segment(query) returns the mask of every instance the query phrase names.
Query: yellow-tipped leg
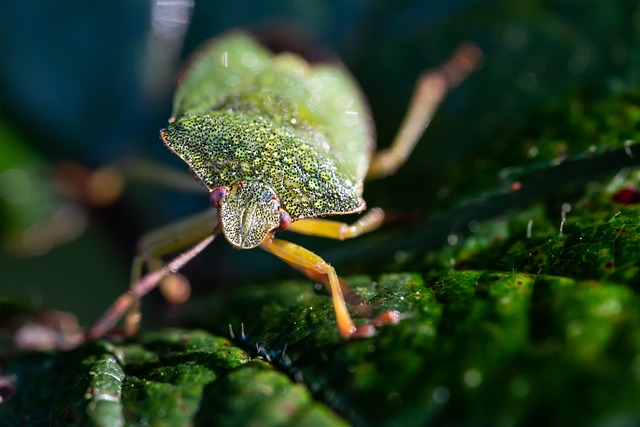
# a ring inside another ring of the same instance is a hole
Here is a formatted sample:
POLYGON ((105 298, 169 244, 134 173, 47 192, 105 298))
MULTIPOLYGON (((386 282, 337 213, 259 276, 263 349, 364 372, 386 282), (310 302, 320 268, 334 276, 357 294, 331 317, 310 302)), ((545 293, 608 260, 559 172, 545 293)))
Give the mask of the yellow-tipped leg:
POLYGON ((398 314, 393 315, 386 313, 375 320, 371 323, 362 326, 356 327, 349 313, 338 277, 334 268, 320 257, 312 252, 300 246, 293 243, 277 239, 273 239, 262 243, 261 248, 275 255, 284 261, 302 270, 311 270, 327 276, 338 327, 340 334, 346 338, 365 337, 369 337, 374 335, 376 326, 390 322, 384 320, 386 317, 396 319, 393 322, 397 321, 398 314))
POLYGON ((392 174, 403 164, 404 164, 433 117, 439 105, 449 90, 457 85, 480 65, 483 55, 477 46, 466 44, 459 47, 445 64, 436 69, 425 72, 417 82, 411 102, 398 132, 388 149, 382 150, 375 155, 370 164, 367 179, 373 179, 392 174))
POLYGON ((384 212, 379 208, 373 208, 367 212, 357 221, 351 225, 341 222, 319 218, 308 218, 297 221, 291 224, 288 231, 293 231, 302 234, 331 238, 341 240, 349 238, 353 238, 372 231, 378 229, 381 225, 384 219, 384 212))

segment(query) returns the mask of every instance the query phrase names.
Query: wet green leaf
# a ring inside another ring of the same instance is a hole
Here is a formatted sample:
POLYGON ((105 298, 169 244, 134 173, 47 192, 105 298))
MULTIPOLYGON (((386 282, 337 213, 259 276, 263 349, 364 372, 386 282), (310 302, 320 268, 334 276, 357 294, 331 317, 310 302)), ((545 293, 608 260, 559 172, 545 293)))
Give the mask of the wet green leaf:
POLYGON ((0 425, 93 425, 100 426, 147 425, 186 426, 195 422, 201 425, 250 425, 258 420, 268 425, 303 422, 307 425, 347 425, 324 405, 315 401, 306 388, 264 362, 252 361, 245 351, 235 346, 227 339, 199 331, 168 330, 163 332, 141 335, 135 343, 111 344, 99 341, 65 354, 51 355, 29 355, 14 359, 6 368, 3 375, 14 380, 18 394, 10 399, 8 404, 0 406, 0 425))

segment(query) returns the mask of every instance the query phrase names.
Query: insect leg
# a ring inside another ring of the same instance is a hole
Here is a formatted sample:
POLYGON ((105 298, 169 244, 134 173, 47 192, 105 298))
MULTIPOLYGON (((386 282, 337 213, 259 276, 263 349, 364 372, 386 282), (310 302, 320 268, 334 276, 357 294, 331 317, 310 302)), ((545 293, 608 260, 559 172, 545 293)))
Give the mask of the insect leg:
MULTIPOLYGON (((142 276, 143 267, 146 265, 148 271, 160 270, 164 264, 160 257, 193 244, 204 237, 210 234, 217 225, 218 218, 214 210, 208 209, 202 212, 159 228, 146 234, 139 240, 137 254, 133 261, 130 283, 136 283, 142 276)), ((189 297, 190 289, 187 279, 176 273, 163 278, 159 285, 161 291, 167 300, 176 303, 184 302, 189 297)), ((130 336, 136 333, 139 327, 140 319, 140 302, 136 301, 131 305, 124 322, 124 334, 130 336)))
POLYGON ((210 234, 193 246, 166 264, 162 269, 153 271, 145 275, 139 280, 131 285, 128 291, 122 294, 93 326, 85 334, 86 339, 95 339, 107 333, 133 304, 150 291, 164 278, 179 271, 185 265, 209 245, 215 238, 217 234, 210 234))
MULTIPOLYGON (((368 318, 372 318, 375 313, 375 308, 361 297, 355 293, 349 288, 348 284, 344 282, 342 278, 338 277, 339 282, 343 296, 346 302, 359 317, 368 318)), ((291 267, 301 272, 311 280, 314 282, 321 284, 331 293, 331 288, 328 276, 313 269, 303 267, 299 265, 281 258, 285 262, 291 267)))
POLYGON ((368 179, 382 177, 393 173, 405 162, 428 125, 446 94, 450 89, 456 86, 472 72, 479 67, 482 60, 482 54, 477 46, 470 44, 462 44, 452 55, 446 63, 435 69, 426 71, 417 82, 412 99, 399 130, 389 148, 376 153, 370 164, 367 176, 368 179))
POLYGON ((123 162, 118 167, 120 172, 124 174, 127 179, 153 184, 164 188, 177 190, 183 192, 206 194, 206 188, 191 174, 181 170, 177 170, 149 160, 138 158, 123 162))
MULTIPOLYGON (((353 238, 375 230, 381 226, 384 219, 384 212, 379 208, 373 208, 368 211, 357 221, 351 225, 341 222, 320 218, 309 218, 300 220, 291 224, 288 230, 307 235, 311 235, 342 240, 349 238, 353 238)), ((356 294, 352 292, 347 285, 340 280, 342 291, 346 301, 356 312, 359 316, 369 318, 373 315, 374 308, 356 294)), ((312 280, 321 283, 330 290, 330 285, 328 281, 328 277, 313 270, 292 265, 292 267, 299 269, 312 280)))
POLYGON ((320 218, 309 218, 300 220, 292 223, 288 230, 307 235, 311 235, 342 240, 355 237, 378 229, 381 225, 384 219, 384 212, 379 208, 373 208, 367 212, 357 221, 351 225, 341 222, 320 218))
POLYGON ((293 243, 277 239, 272 239, 261 244, 261 248, 275 255, 289 264, 301 269, 308 269, 327 276, 332 296, 332 300, 339 331, 345 338, 360 337, 369 337, 374 335, 376 323, 367 324, 362 326, 356 327, 349 313, 338 277, 334 268, 320 257, 312 252, 304 248, 293 243))

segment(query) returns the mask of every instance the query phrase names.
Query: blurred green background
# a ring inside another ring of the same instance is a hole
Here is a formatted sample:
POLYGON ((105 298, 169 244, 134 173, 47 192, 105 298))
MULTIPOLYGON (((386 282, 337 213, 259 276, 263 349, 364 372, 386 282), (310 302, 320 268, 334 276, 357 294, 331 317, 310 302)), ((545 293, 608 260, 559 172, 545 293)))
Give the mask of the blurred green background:
MULTIPOLYGON (((400 219, 389 233, 398 247, 415 228, 416 218, 430 218, 464 201, 466 196, 505 187, 498 173, 509 165, 521 165, 526 152, 512 141, 539 136, 535 118, 566 109, 568 97, 580 91, 596 96, 616 86, 637 84, 640 57, 637 52, 640 15, 637 2, 498 0, 316 1, 197 1, 193 9, 178 2, 161 5, 120 0, 101 3, 77 1, 5 0, 0 18, 0 47, 4 60, 0 72, 0 209, 2 232, 0 295, 77 314, 84 325, 91 323, 116 295, 126 288, 136 240, 146 231, 207 206, 207 198, 179 192, 139 180, 127 180, 123 195, 107 206, 93 205, 73 186, 83 182, 85 174, 107 165, 132 165, 144 158, 182 171, 187 169, 164 148, 157 135, 169 116, 176 72, 189 53, 207 39, 233 27, 293 23, 337 53, 352 71, 370 101, 380 147, 388 144, 399 124, 418 73, 443 61, 461 41, 475 41, 485 53, 485 66, 449 96, 408 164, 396 176, 367 185, 364 196, 370 206, 380 206, 400 219)), ((262 281, 283 276, 296 278, 296 273, 261 251, 237 252, 220 240, 185 270, 197 289, 262 281)), ((352 254, 374 252, 380 257, 393 258, 394 250, 378 246, 374 237, 346 243, 299 239, 347 272, 357 273, 366 260, 354 262, 352 254)), ((445 243, 449 230, 420 245, 438 247, 445 243)))

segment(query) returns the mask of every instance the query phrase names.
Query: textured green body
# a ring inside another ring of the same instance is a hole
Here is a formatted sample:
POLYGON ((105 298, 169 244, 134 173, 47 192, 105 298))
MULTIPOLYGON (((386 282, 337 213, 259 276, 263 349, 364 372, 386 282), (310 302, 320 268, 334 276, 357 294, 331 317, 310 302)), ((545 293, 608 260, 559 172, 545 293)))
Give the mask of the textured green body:
POLYGON ((279 198, 283 209, 287 211, 293 220, 322 215, 358 212, 365 208, 362 198, 362 185, 373 149, 373 129, 370 118, 357 86, 347 72, 338 66, 325 64, 311 65, 292 53, 273 54, 242 33, 231 33, 214 41, 196 56, 184 77, 176 94, 172 122, 161 134, 168 147, 184 160, 208 188, 230 186, 240 182, 257 181, 271 186, 279 198))

